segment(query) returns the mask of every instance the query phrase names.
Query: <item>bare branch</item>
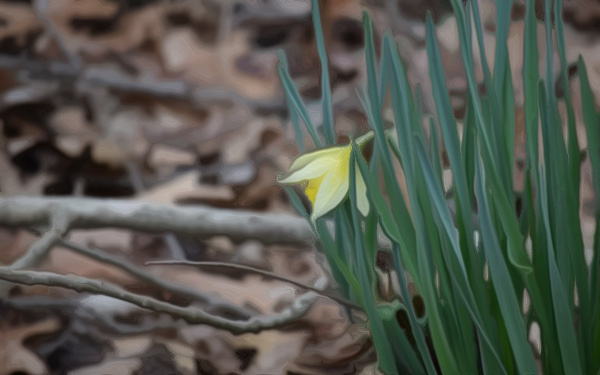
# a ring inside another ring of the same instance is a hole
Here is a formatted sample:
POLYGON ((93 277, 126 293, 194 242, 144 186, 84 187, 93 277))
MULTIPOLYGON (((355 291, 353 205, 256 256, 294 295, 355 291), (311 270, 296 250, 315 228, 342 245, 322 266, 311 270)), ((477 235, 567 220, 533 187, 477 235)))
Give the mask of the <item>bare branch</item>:
POLYGON ((286 214, 265 214, 242 210, 229 210, 195 206, 191 207, 179 207, 121 200, 108 200, 85 198, 56 198, 17 197, 13 198, 0 198, 0 225, 11 226, 31 226, 51 224, 51 213, 56 210, 62 210, 69 218, 69 229, 83 229, 109 227, 124 228, 146 232, 158 233, 171 231, 178 234, 200 236, 226 235, 235 240, 256 239, 266 244, 278 243, 305 246, 314 241, 314 235, 309 225, 304 219, 286 214))
POLYGON ((43 259, 54 245, 59 241, 62 236, 68 232, 71 218, 67 212, 59 207, 53 207, 53 209, 49 210, 49 219, 50 229, 37 241, 32 244, 24 255, 13 263, 11 266, 16 269, 28 268, 37 266, 43 259))
POLYGON ((18 310, 27 311, 35 310, 52 311, 59 315, 70 314, 74 311, 77 318, 88 321, 95 325, 99 325, 104 330, 108 330, 117 334, 126 335, 151 333, 162 329, 179 328, 186 324, 180 318, 174 319, 170 316, 165 314, 157 317, 149 316, 143 316, 132 325, 124 323, 115 318, 114 314, 106 304, 99 306, 89 306, 85 298, 59 299, 41 296, 18 296, 20 297, 7 299, 0 302, 0 307, 4 304, 18 310))
POLYGON ((133 265, 126 261, 115 256, 106 253, 100 250, 96 251, 74 243, 60 239, 57 244, 68 248, 78 253, 101 262, 117 267, 129 273, 139 279, 150 284, 172 293, 198 301, 208 305, 212 309, 221 309, 233 314, 240 319, 248 319, 252 314, 238 306, 185 286, 162 279, 151 274, 138 267, 133 265))
POLYGON ((37 271, 15 270, 8 267, 0 267, 0 279, 20 284, 31 285, 43 285, 61 287, 77 291, 105 295, 122 300, 152 311, 166 313, 174 317, 180 318, 192 324, 205 324, 228 331, 234 334, 251 333, 257 333, 264 330, 288 325, 303 316, 320 296, 314 292, 310 291, 293 300, 290 306, 278 314, 266 316, 254 317, 244 321, 235 321, 211 315, 202 310, 190 307, 184 308, 160 301, 150 297, 138 295, 124 290, 112 284, 75 275, 61 275, 53 273, 37 271))
POLYGON ((186 101, 194 107, 205 108, 209 105, 217 103, 244 103, 253 108, 277 112, 286 110, 285 102, 276 98, 260 100, 244 97, 233 90, 219 87, 200 87, 181 80, 162 80, 147 76, 138 79, 134 79, 118 70, 101 67, 77 67, 72 64, 58 61, 43 62, 21 57, 0 54, 0 70, 15 70, 25 73, 27 79, 48 82, 59 82, 65 84, 76 84, 80 86, 97 87, 102 87, 126 93, 137 93, 162 98, 166 98, 186 101))
POLYGON ((36 16, 45 26, 46 30, 50 37, 52 37, 61 51, 68 59, 70 64, 75 68, 79 68, 82 66, 82 62, 80 58, 68 48, 64 40, 56 28, 51 18, 48 16, 49 0, 35 0, 33 3, 33 9, 36 16))
POLYGON ((221 309, 234 314, 241 319, 246 319, 252 315, 247 311, 236 305, 222 300, 188 287, 159 278, 113 255, 107 254, 100 250, 95 251, 69 241, 59 240, 57 243, 80 254, 104 263, 112 265, 125 271, 143 281, 167 291, 208 305, 212 309, 221 309))
POLYGON ((219 262, 202 262, 179 260, 162 260, 158 261, 149 261, 144 264, 149 265, 179 265, 194 266, 200 268, 230 268, 242 272, 258 274, 268 278, 286 282, 305 290, 313 291, 336 302, 346 306, 358 309, 362 309, 362 307, 350 301, 323 291, 316 288, 288 278, 272 272, 240 264, 219 262))

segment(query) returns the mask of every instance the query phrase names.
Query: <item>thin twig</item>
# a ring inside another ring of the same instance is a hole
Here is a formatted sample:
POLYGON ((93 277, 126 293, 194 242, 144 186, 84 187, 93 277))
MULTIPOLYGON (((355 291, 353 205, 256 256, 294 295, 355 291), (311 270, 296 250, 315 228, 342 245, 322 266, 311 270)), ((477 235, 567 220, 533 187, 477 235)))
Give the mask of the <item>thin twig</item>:
POLYGON ((57 209, 64 210, 70 219, 69 229, 83 229, 108 227, 121 228, 156 233, 171 231, 183 235, 204 236, 225 235, 235 240, 256 239, 266 244, 287 244, 299 246, 306 246, 314 242, 314 236, 308 223, 302 218, 285 214, 267 214, 241 210, 230 210, 196 206, 192 207, 179 207, 122 200, 108 200, 85 198, 14 197, 16 198, 0 198, 0 225, 13 226, 51 225, 49 214, 57 209))
POLYGON ((181 326, 186 323, 180 320, 181 319, 173 320, 169 315, 162 315, 157 319, 148 319, 151 317, 144 316, 134 325, 125 324, 116 320, 111 316, 105 315, 101 313, 94 313, 94 315, 90 316, 94 323, 99 321, 106 328, 111 330, 120 335, 138 335, 151 333, 159 330, 182 327, 181 326))
POLYGON ((49 0, 35 0, 33 3, 33 9, 36 16, 45 26, 46 30, 50 37, 54 40, 61 51, 66 57, 73 68, 78 69, 82 66, 82 62, 80 58, 68 48, 65 41, 56 28, 52 20, 47 13, 48 13, 49 4, 49 0))
POLYGON ((348 300, 325 292, 316 288, 272 272, 240 264, 219 262, 197 261, 173 260, 162 260, 158 261, 149 261, 144 264, 147 265, 179 265, 192 266, 202 268, 229 268, 248 273, 258 274, 267 278, 283 281, 291 284, 305 290, 313 291, 327 298, 346 306, 358 309, 362 309, 362 307, 348 300))
POLYGON ((122 300, 152 311, 166 313, 174 317, 180 318, 192 324, 205 324, 228 331, 234 334, 251 333, 257 333, 264 330, 285 326, 302 317, 310 308, 315 301, 320 297, 317 293, 310 291, 293 300, 290 306, 278 314, 263 316, 256 316, 244 321, 235 321, 211 315, 202 310, 190 307, 186 308, 177 306, 148 297, 126 291, 110 283, 91 279, 75 275, 61 275, 48 272, 21 270, 17 270, 6 267, 0 267, 0 279, 20 284, 31 285, 43 285, 67 288, 80 292, 86 292, 108 296, 122 300))
POLYGON ((48 219, 50 227, 39 240, 35 242, 30 246, 25 255, 15 261, 10 267, 17 269, 35 267, 42 261, 53 246, 59 241, 62 236, 68 232, 71 222, 71 218, 68 212, 58 207, 52 205, 48 211, 48 219))
POLYGON ((148 316, 144 316, 137 320, 135 325, 126 324, 116 320, 114 314, 101 306, 89 307, 82 298, 68 299, 59 299, 40 296, 23 296, 25 297, 11 298, 2 301, 0 304, 5 304, 15 309, 29 311, 35 310, 47 312, 52 311, 58 315, 75 313, 77 318, 88 321, 112 332, 123 335, 142 334, 151 333, 161 329, 178 328, 185 324, 181 319, 174 319, 168 315, 161 315, 157 318, 148 316))
MULTIPOLYGON (((126 161, 126 166, 130 180, 134 188, 136 194, 140 194, 145 191, 145 186, 140 169, 137 163, 132 160, 126 161)), ((162 235, 168 248, 170 249, 173 259, 186 259, 186 254, 185 250, 178 239, 174 233, 170 232, 162 235)))
POLYGON ((193 289, 186 286, 168 281, 155 276, 132 264, 113 255, 110 255, 100 250, 96 251, 72 242, 60 239, 58 244, 85 256, 121 269, 129 273, 139 279, 150 284, 158 287, 163 290, 206 304, 212 309, 221 309, 233 314, 237 319, 248 319, 252 314, 238 306, 193 289))
POLYGON ((281 112, 286 110, 285 102, 276 98, 262 100, 245 97, 233 90, 220 87, 200 87, 181 80, 162 80, 148 76, 135 79, 115 69, 93 66, 76 68, 71 64, 58 61, 38 61, 27 58, 0 54, 0 70, 16 70, 24 73, 28 81, 35 80, 47 82, 59 82, 63 84, 76 84, 80 86, 101 87, 125 93, 136 93, 155 97, 182 100, 197 108, 205 108, 213 104, 222 103, 228 104, 232 103, 243 104, 255 109, 265 110, 271 112, 281 112))

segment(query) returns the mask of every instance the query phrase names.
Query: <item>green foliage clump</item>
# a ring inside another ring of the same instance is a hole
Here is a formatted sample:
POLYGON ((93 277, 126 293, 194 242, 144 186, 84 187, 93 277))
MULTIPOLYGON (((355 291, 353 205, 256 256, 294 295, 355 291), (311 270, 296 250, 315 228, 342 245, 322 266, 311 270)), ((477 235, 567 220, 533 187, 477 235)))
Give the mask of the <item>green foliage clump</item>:
MULTIPOLYGON (((332 213, 313 222, 334 274, 345 296, 361 305, 367 314, 381 369, 389 374, 532 374, 537 373, 598 374, 600 370, 600 223, 598 210, 592 263, 586 263, 579 211, 581 153, 577 137, 575 111, 568 88, 560 98, 554 90, 553 59, 556 47, 564 87, 569 88, 560 0, 545 0, 546 53, 544 77, 539 72, 535 0, 527 0, 522 71, 526 136, 525 188, 521 191, 514 191, 515 101, 507 43, 512 0, 497 1, 496 43, 493 70, 487 64, 478 0, 451 0, 457 23, 463 63, 468 84, 467 109, 460 134, 451 106, 444 72, 431 18, 427 22, 427 50, 436 112, 429 115, 429 138, 425 135, 418 91, 409 84, 398 50, 390 34, 383 37, 379 62, 377 60, 370 16, 364 15, 367 82, 360 96, 374 136, 373 154, 367 161, 354 143, 349 164, 348 197, 332 213), (378 251, 378 231, 382 231, 392 244, 388 250, 398 277, 401 292, 392 303, 379 296, 375 268, 378 251), (364 217, 357 208, 357 189, 355 177, 360 172, 367 187, 370 210, 364 217), (424 300, 425 315, 418 315, 408 292, 407 273, 424 300), (385 129, 382 112, 388 94, 394 114, 394 129, 385 129), (447 154, 452 181, 450 190, 444 189, 441 144, 447 154), (533 324, 540 328, 541 351, 532 347, 527 336, 533 324), (476 80, 473 56, 476 41, 483 70, 483 83, 476 80), (398 162, 404 173, 405 195, 393 164, 398 162), (400 327, 397 315, 408 316, 408 327, 400 327), (559 114, 559 105, 566 107, 565 121, 559 114), (325 224, 328 219, 335 223, 333 231, 325 224)), ((324 142, 321 138, 288 74, 284 55, 279 70, 289 104, 300 147, 303 151, 301 118, 318 149, 335 141, 327 61, 317 2, 313 0, 313 13, 319 54, 322 60, 324 142)), ((583 60, 577 61, 581 90, 583 119, 587 130, 587 152, 592 168, 593 182, 597 197, 600 189, 600 119, 596 111, 583 60)), ((292 190, 288 190, 300 211, 299 199, 292 190)))

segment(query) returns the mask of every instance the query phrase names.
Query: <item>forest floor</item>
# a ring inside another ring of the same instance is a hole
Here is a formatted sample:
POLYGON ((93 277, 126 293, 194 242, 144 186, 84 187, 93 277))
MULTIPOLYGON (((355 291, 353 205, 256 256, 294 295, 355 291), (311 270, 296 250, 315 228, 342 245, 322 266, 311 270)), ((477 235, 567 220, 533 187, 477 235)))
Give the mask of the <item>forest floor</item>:
MULTIPOLYGON (((309 1, 193 0, 4 0, 0 6, 0 207, 17 196, 64 197, 65 206, 75 209, 80 199, 112 198, 140 205, 153 204, 188 208, 201 207, 261 215, 280 214, 289 219, 295 213, 282 187, 276 182, 299 153, 277 70, 280 49, 287 55, 290 71, 316 123, 320 123, 320 65, 315 45, 309 1)), ((159 279, 181 284, 259 317, 280 313, 309 288, 328 297, 316 300, 306 314, 289 324, 255 333, 236 334, 207 325, 188 324, 116 299, 46 286, 12 286, 8 298, 0 298, 0 374, 146 375, 183 374, 376 374, 374 351, 362 315, 335 299, 335 285, 312 241, 267 240, 261 234, 232 236, 229 232, 188 234, 165 231, 140 231, 135 224, 72 229, 64 241, 123 259, 159 279), (203 267, 189 265, 145 264, 159 259, 213 262, 203 267), (229 266, 233 263, 249 267, 243 270, 229 266)), ((355 91, 365 79, 361 12, 367 9, 376 21, 377 38, 391 29, 406 63, 410 82, 421 87, 425 112, 434 112, 428 81, 424 20, 427 7, 433 10, 456 117, 464 116, 466 87, 451 8, 446 0, 328 0, 320 3, 329 58, 337 132, 341 143, 370 129, 355 91)), ((129 291, 181 306, 194 304, 157 286, 58 243, 36 266, 36 270, 101 279, 129 291)), ((567 58, 573 64, 580 53, 586 59, 592 87, 600 98, 600 5, 590 1, 574 0, 565 4, 567 58)), ((34 223, 16 225, 0 220, 0 264, 10 265, 39 241, 45 228, 34 223)), ((508 42, 518 107, 522 102, 520 63, 522 54, 523 2, 516 0, 508 42)), ((582 218, 589 242, 595 209, 590 176, 584 173, 582 218)), ((484 0, 482 10, 490 57, 493 53, 494 9, 491 1, 484 0)), ((522 150, 524 138, 522 111, 517 110, 517 150, 522 150)), ((231 312, 216 309, 212 313, 225 317, 231 312)), ((573 74, 573 87, 578 88, 575 70, 573 74)), ((543 32, 538 33, 543 54, 543 32)), ((573 99, 579 107, 577 88, 573 99)))

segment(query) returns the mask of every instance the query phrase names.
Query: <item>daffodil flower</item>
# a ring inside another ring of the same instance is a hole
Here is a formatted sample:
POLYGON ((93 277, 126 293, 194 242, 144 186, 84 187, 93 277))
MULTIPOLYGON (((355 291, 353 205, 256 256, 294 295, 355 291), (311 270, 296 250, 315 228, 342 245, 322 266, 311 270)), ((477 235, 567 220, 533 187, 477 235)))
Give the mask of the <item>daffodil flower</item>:
MULTIPOLYGON (((337 146, 319 150, 299 156, 291 165, 289 175, 278 182, 285 184, 304 184, 304 192, 312 205, 311 219, 313 222, 338 206, 347 195, 349 190, 350 170, 350 161, 352 149, 352 143, 345 146, 337 146)), ((357 205, 360 212, 366 216, 369 210, 369 204, 366 193, 366 186, 359 169, 356 164, 355 169, 355 180, 357 192, 357 205)), ((374 133, 370 132, 356 139, 356 143, 360 147, 372 138, 374 133)))

